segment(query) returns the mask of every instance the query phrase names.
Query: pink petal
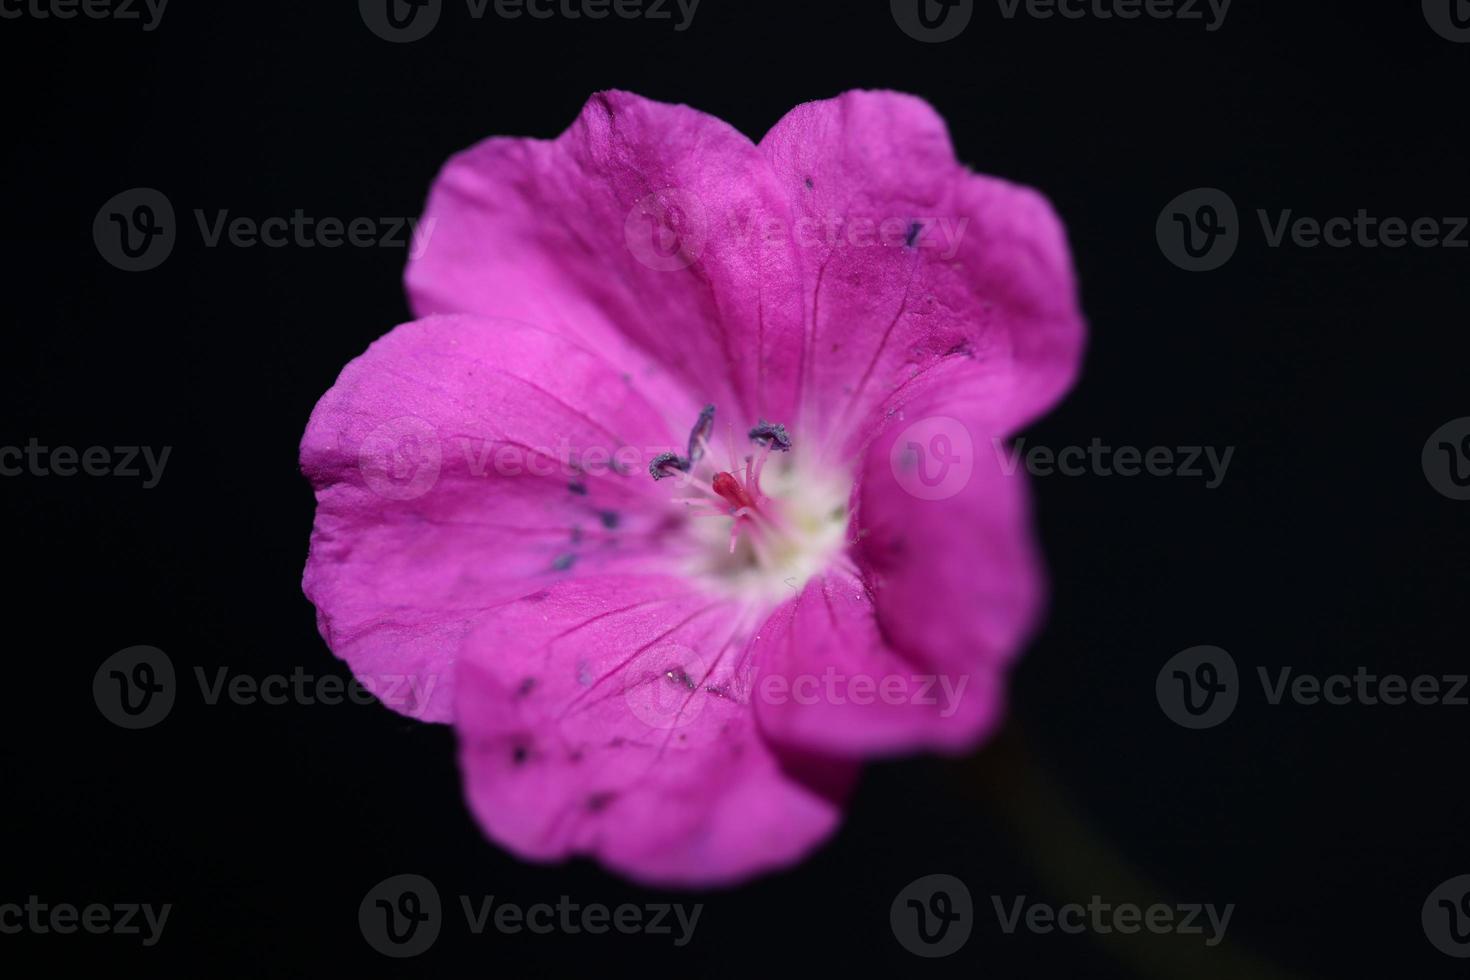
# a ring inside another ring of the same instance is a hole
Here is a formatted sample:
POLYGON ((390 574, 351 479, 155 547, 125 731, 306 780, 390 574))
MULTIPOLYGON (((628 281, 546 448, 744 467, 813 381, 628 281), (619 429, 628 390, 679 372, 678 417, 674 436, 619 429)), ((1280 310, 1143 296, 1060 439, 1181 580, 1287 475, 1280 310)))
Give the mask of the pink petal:
POLYGON ((397 327, 347 366, 313 413, 301 446, 301 466, 315 487, 318 507, 302 586, 317 608, 321 635, 366 686, 397 711, 437 722, 451 718, 453 667, 460 640, 473 623, 500 604, 578 574, 658 565, 657 548, 667 516, 666 496, 654 488, 645 468, 652 452, 676 445, 661 416, 632 381, 569 341, 521 324, 464 317, 436 317, 397 327), (609 460, 623 446, 632 472, 619 472, 609 460))
POLYGON ((1071 384, 1081 357, 1084 330, 1064 231, 1048 203, 1038 193, 995 178, 976 175, 956 162, 945 125, 925 101, 898 93, 853 91, 834 99, 797 106, 761 141, 760 148, 771 162, 803 228, 825 230, 801 238, 809 326, 804 356, 806 427, 853 438, 849 452, 901 397, 966 376, 992 394, 984 413, 999 431, 1011 431, 1045 410, 1071 384))
POLYGON ((879 627, 896 649, 945 670, 1001 671, 1011 663, 1037 621, 1043 601, 1044 572, 1032 531, 1025 472, 1008 458, 1006 446, 979 419, 989 419, 993 404, 984 389, 952 393, 930 392, 893 417, 867 450, 860 477, 855 557, 873 593, 879 627))
POLYGON ((886 755, 928 749, 962 753, 976 744, 1000 718, 1001 676, 981 658, 964 665, 941 664, 926 660, 921 651, 901 652, 888 644, 877 623, 871 598, 862 583, 846 574, 832 573, 810 581, 800 597, 782 607, 763 628, 754 652, 762 671, 756 687, 757 712, 763 732, 782 744, 839 756, 886 755))
POLYGON ((560 584, 510 604, 485 618, 463 646, 456 725, 461 741, 461 765, 472 810, 489 836, 524 858, 546 862, 587 854, 641 882, 662 885, 699 886, 728 883, 796 861, 833 832, 857 768, 851 763, 818 760, 770 748, 758 733, 748 699, 752 667, 745 649, 752 626, 735 605, 698 594, 677 578, 609 575, 560 584))
POLYGON ((1028 497, 1022 469, 1011 473, 1004 448, 977 419, 988 419, 994 403, 982 387, 950 393, 931 388, 889 419, 868 446, 859 473, 851 552, 863 581, 836 570, 809 583, 800 598, 779 610, 762 630, 754 652, 763 674, 756 703, 763 730, 781 744, 833 755, 889 754, 923 749, 958 752, 974 747, 996 727, 1004 712, 1005 675, 1038 619, 1045 585, 1041 563, 1031 532, 1028 497), (795 698, 797 678, 809 679, 806 698, 795 698), (766 685, 779 676, 781 696, 773 696, 766 685), (897 686, 892 697, 882 696, 884 683, 897 686))
POLYGON ((640 377, 665 368, 701 403, 712 402, 740 428, 764 418, 791 419, 794 412, 802 317, 800 269, 792 243, 763 245, 761 219, 788 217, 789 204, 757 147, 722 121, 683 106, 661 104, 615 90, 593 96, 573 126, 555 141, 490 138, 449 160, 432 189, 422 224, 426 229, 423 254, 409 265, 405 282, 418 313, 468 312, 517 318, 545 326, 629 366, 640 377))

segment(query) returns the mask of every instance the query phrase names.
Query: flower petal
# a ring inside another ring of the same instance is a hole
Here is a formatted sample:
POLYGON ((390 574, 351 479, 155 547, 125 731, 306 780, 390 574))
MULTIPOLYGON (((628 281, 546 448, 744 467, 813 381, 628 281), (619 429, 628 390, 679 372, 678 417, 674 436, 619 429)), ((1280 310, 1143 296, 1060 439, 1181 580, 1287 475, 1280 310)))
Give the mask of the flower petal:
MULTIPOLYGON (((1064 231, 1046 200, 1034 191, 969 171, 956 161, 945 125, 929 105, 916 97, 888 92, 853 91, 831 100, 798 105, 760 143, 793 205, 807 294, 804 419, 810 430, 858 440, 886 412, 896 391, 927 383, 935 368, 958 365, 985 382, 994 397, 988 411, 1001 431, 1012 431, 1045 410, 1071 384, 1081 356, 1084 330, 1064 231)), ((846 442, 851 455, 860 443, 846 442)))
POLYGON ((1002 671, 1011 663, 1037 621, 1043 601, 1045 573, 1032 532, 1025 472, 1014 463, 1000 438, 982 421, 990 418, 994 403, 983 386, 955 392, 931 391, 895 415, 868 448, 860 475, 854 556, 872 592, 880 631, 898 651, 945 671, 1002 671))
POLYGON ((884 755, 930 749, 954 752, 967 751, 991 729, 1000 716, 1001 680, 999 672, 979 658, 970 666, 939 665, 890 646, 878 625, 872 599, 861 582, 844 573, 836 572, 811 580, 800 597, 784 605, 762 629, 753 653, 762 674, 756 685, 757 712, 763 732, 782 744, 838 756, 884 755))
POLYGON ((571 128, 555 141, 490 138, 452 158, 435 181, 422 222, 421 255, 409 264, 405 283, 418 313, 466 312, 511 317, 546 326, 624 365, 663 365, 698 401, 716 403, 726 418, 746 428, 763 418, 788 420, 794 410, 802 317, 799 265, 790 244, 767 246, 759 230, 763 218, 787 215, 788 204, 758 148, 724 122, 684 106, 662 104, 614 90, 593 96, 571 128))
POLYGON ((597 357, 561 338, 526 325, 466 317, 438 317, 399 326, 350 363, 314 411, 301 445, 301 466, 315 487, 318 506, 303 583, 326 641, 366 686, 397 711, 437 722, 451 717, 453 666, 460 640, 471 624, 500 603, 587 571, 655 565, 668 502, 652 487, 645 468, 653 453, 676 444, 658 411, 644 399, 636 385, 597 357))
POLYGON ((855 765, 771 749, 760 735, 747 697, 751 666, 744 650, 751 627, 735 605, 692 591, 682 579, 610 575, 560 584, 511 604, 486 617, 463 646, 456 721, 462 769, 472 810, 489 836, 524 858, 548 862, 587 854, 639 881, 660 885, 699 886, 722 884, 793 863, 828 836, 840 821, 841 805, 857 773, 855 765))

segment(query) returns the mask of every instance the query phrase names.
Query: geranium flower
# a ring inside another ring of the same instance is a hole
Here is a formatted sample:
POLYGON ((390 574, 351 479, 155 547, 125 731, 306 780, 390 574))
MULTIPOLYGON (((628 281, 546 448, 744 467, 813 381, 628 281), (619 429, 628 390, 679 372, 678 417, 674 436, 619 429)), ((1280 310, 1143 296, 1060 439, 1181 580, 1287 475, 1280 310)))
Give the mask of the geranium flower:
POLYGON ((833 832, 862 759, 928 750, 969 751, 998 723, 1007 671, 1035 622, 1043 586, 1022 479, 1006 475, 993 445, 1050 406, 1073 381, 1084 337, 1064 230, 1041 195, 957 164, 943 123, 923 100, 889 92, 857 92, 795 108, 758 144, 699 111, 612 91, 594 96, 570 129, 554 141, 492 138, 452 158, 434 184, 406 284, 418 320, 393 330, 348 365, 313 413, 300 452, 319 502, 304 582, 328 645, 389 706, 425 721, 454 724, 469 806, 490 838, 526 859, 551 862, 585 854, 643 883, 723 884, 795 862, 833 832))

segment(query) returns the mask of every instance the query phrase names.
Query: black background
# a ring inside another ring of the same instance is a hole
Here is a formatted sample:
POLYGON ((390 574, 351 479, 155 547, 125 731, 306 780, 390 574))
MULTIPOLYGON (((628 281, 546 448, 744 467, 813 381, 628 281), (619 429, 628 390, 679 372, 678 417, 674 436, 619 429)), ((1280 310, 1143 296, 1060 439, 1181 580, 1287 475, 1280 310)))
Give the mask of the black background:
POLYGON ((572 971, 714 975, 877 968, 1006 977, 1459 976, 1465 968, 1425 940, 1419 907, 1438 883, 1466 872, 1465 707, 1267 706, 1254 671, 1449 673, 1464 670, 1468 507, 1435 493, 1420 468, 1420 448, 1439 425, 1470 413, 1465 372, 1470 251, 1268 248, 1254 209, 1309 215, 1448 216, 1470 213, 1463 105, 1470 51, 1431 32, 1417 4, 1292 4, 1237 0, 1218 32, 1199 22, 1005 19, 985 1, 958 40, 922 45, 898 30, 886 3, 704 0, 688 32, 661 21, 475 21, 453 0, 429 39, 392 46, 369 33, 352 4, 174 3, 155 32, 118 21, 3 20, 5 251, 2 444, 173 446, 164 480, 0 478, 8 619, 19 628, 5 646, 0 901, 174 903, 158 946, 119 936, 0 935, 0 964, 214 975, 570 975, 572 971), (1190 479, 1038 478, 1033 486, 1053 587, 1051 619, 1015 674, 1012 726, 972 760, 917 759, 871 766, 838 837, 792 872, 694 898, 707 906, 688 948, 656 936, 469 935, 458 915, 458 894, 522 903, 666 901, 582 863, 551 869, 522 865, 484 840, 463 807, 450 730, 413 723, 377 706, 205 706, 192 672, 347 674, 322 644, 299 583, 314 506, 295 453, 309 411, 345 363, 407 314, 400 248, 204 248, 192 210, 251 216, 413 217, 444 158, 489 134, 555 136, 593 91, 613 87, 699 107, 757 138, 794 104, 863 86, 922 94, 947 118, 962 160, 1046 191, 1069 227, 1092 333, 1088 362, 1076 392, 1025 437, 1035 445, 1236 446, 1220 489, 1190 479), (1225 948, 1155 939, 1114 946, 1086 936, 1002 934, 990 896, 1059 902, 1129 889, 1145 900, 1236 903, 1225 948), (405 871, 430 877, 450 908, 444 935, 421 959, 395 963, 369 950, 357 927, 357 903, 376 881, 405 871), (1192 733, 1170 723, 1155 700, 1154 676, 1174 652, 1207 642, 1231 651, 1247 681, 1240 709, 1221 728, 1192 733), (100 661, 135 643, 164 648, 182 675, 181 702, 158 728, 122 732, 99 715, 89 691, 100 661), (980 912, 970 944, 947 961, 918 960, 894 941, 888 904, 909 881, 936 872, 963 878, 980 912), (1224 188, 1242 210, 1243 244, 1223 270, 1191 275, 1164 260, 1154 220, 1173 196, 1202 185, 1224 188), (137 185, 162 189, 180 214, 180 243, 160 269, 129 275, 102 261, 90 228, 104 200, 137 185))

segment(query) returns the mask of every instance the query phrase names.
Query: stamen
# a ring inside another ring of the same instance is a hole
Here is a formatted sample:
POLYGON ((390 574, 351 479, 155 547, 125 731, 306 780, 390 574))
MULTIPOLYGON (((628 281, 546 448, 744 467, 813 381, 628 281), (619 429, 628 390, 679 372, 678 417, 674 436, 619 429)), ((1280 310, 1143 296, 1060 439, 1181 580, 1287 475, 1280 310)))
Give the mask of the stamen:
POLYGON ((771 450, 770 444, 762 445, 761 451, 758 457, 755 461, 752 478, 748 482, 754 486, 759 486, 762 472, 771 450))
MULTIPOLYGON (((772 563, 772 556, 763 535, 756 533, 752 533, 749 538, 758 562, 764 567, 770 567, 772 563)), ((737 533, 742 522, 755 522, 763 517, 757 510, 743 509, 737 513, 732 532, 732 554, 734 540, 733 535, 737 533)))
POLYGON ((692 541, 713 547, 698 551, 693 567, 700 576, 709 576, 716 587, 750 599, 780 601, 826 567, 855 575, 856 570, 844 554, 846 527, 844 501, 851 489, 824 471, 807 473, 804 459, 794 459, 782 466, 769 495, 761 484, 763 472, 772 452, 792 452, 794 441, 784 425, 763 420, 748 432, 755 448, 741 453, 734 426, 727 423, 728 469, 722 469, 713 457, 720 449, 712 444, 716 406, 704 407, 690 432, 687 457, 672 451, 658 455, 648 469, 655 480, 675 478, 676 486, 670 501, 693 526, 696 518, 716 517, 730 522, 727 543, 718 529, 709 534, 691 529, 692 541))
POLYGON ((655 481, 676 476, 679 473, 687 473, 691 467, 691 463, 672 452, 665 452, 654 458, 649 467, 650 473, 655 481))
POLYGON ((757 444, 786 453, 792 449, 792 441, 784 425, 777 423, 772 423, 762 420, 758 426, 750 430, 749 437, 757 444))
POLYGON ((708 440, 713 430, 716 407, 711 403, 702 410, 690 434, 688 445, 688 457, 690 463, 697 463, 709 449, 708 440))

